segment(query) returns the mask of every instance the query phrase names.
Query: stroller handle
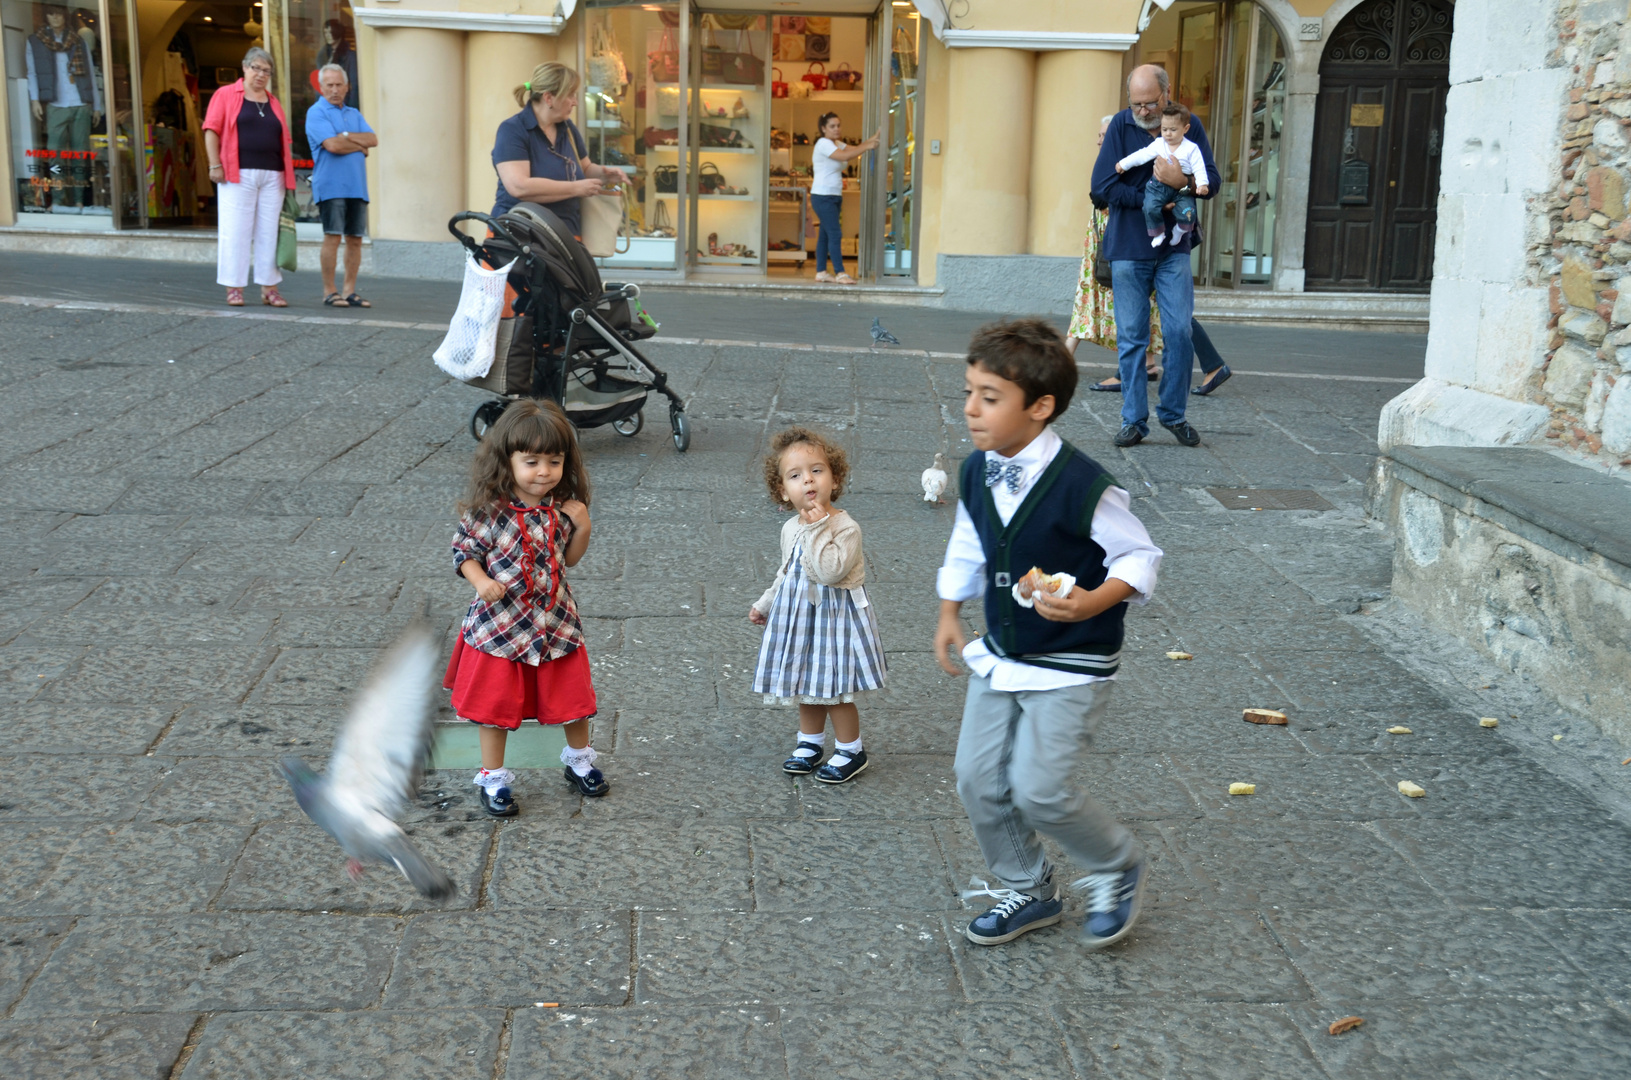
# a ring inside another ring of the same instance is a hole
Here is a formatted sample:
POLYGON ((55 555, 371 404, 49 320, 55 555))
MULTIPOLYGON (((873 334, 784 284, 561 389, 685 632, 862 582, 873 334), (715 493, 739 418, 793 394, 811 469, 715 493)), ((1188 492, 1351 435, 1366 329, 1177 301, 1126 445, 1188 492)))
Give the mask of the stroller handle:
POLYGON ((474 255, 479 254, 481 243, 457 227, 462 221, 477 220, 487 225, 495 235, 512 245, 519 252, 523 245, 507 230, 501 222, 490 215, 479 211, 463 211, 453 216, 449 221, 448 226, 450 233, 474 255))

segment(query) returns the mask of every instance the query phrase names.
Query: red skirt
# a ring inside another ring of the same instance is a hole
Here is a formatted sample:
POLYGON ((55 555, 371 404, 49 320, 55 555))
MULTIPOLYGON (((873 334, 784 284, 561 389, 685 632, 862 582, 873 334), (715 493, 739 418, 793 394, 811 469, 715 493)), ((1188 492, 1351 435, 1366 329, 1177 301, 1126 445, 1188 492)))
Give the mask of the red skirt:
POLYGON ((585 647, 581 647, 555 660, 546 660, 535 667, 521 662, 487 654, 469 646, 459 636, 444 679, 444 687, 452 691, 451 705, 459 718, 511 730, 519 728, 523 720, 534 719, 544 724, 562 724, 593 716, 598 708, 585 647))

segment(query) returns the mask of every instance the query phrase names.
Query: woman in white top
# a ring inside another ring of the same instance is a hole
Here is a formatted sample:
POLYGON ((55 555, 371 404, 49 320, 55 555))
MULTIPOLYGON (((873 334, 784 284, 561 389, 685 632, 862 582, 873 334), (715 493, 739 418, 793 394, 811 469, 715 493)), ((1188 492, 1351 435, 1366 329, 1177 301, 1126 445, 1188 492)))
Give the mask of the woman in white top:
POLYGON ((842 123, 834 112, 826 112, 818 119, 818 129, 821 133, 812 150, 813 176, 810 203, 819 223, 816 248, 816 281, 854 284, 855 280, 843 270, 840 220, 843 190, 842 174, 846 164, 863 153, 879 147, 881 140, 881 130, 859 145, 847 145, 840 141, 842 123), (829 258, 835 274, 826 272, 829 258))

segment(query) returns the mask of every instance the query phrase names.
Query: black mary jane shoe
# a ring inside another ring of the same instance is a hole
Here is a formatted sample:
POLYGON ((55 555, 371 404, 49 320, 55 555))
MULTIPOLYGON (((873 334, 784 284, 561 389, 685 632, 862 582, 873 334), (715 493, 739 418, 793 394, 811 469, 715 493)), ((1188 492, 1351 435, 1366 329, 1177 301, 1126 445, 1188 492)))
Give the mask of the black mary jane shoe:
POLYGON ((815 772, 814 779, 818 782, 828 784, 843 784, 867 768, 869 761, 864 748, 843 766, 835 766, 830 760, 815 772))
POLYGON ((1122 386, 1118 378, 1112 386, 1108 380, 1093 383, 1089 388, 1091 392, 1121 393, 1122 386))
POLYGON ((584 797, 600 797, 606 795, 609 790, 609 785, 600 770, 593 767, 586 776, 579 776, 569 767, 565 767, 564 772, 565 779, 576 788, 584 797))
POLYGON ((499 788, 495 793, 489 794, 485 788, 478 786, 479 800, 484 811, 492 817, 509 817, 518 815, 518 807, 508 787, 499 788))
POLYGON ((1208 396, 1216 390, 1232 376, 1231 370, 1226 363, 1212 376, 1200 386, 1192 388, 1192 394, 1199 396, 1208 396))
POLYGON ((821 762, 824 746, 800 741, 799 748, 810 748, 816 751, 813 756, 803 756, 796 753, 789 757, 782 765, 783 771, 790 775, 807 775, 816 771, 821 762))

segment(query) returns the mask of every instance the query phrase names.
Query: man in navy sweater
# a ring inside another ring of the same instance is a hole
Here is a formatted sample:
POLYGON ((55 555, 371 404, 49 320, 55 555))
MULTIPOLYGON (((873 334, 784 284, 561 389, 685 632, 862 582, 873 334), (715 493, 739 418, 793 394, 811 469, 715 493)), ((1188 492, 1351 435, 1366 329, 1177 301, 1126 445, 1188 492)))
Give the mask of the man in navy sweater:
MULTIPOLYGON (((1173 188, 1193 187, 1197 178, 1187 177, 1173 160, 1159 156, 1152 162, 1118 174, 1115 163, 1159 137, 1162 110, 1168 102, 1169 80, 1166 71, 1152 64, 1135 68, 1128 80, 1130 108, 1119 112, 1109 123, 1092 176, 1092 194, 1110 207, 1102 251, 1111 262, 1124 423, 1114 442, 1121 447, 1136 445, 1148 434, 1149 401, 1143 363, 1150 339, 1150 294, 1153 288, 1159 307, 1165 345, 1156 411, 1159 422, 1184 446, 1197 446, 1201 438, 1185 418, 1193 360, 1193 285, 1189 251, 1202 237, 1198 227, 1178 242, 1151 249, 1142 213, 1145 186, 1152 176, 1173 188)), ((1219 190, 1220 178, 1203 124, 1193 119, 1187 137, 1199 147, 1206 169, 1207 199, 1219 190)), ((1168 230, 1173 225, 1168 207, 1168 230)))

